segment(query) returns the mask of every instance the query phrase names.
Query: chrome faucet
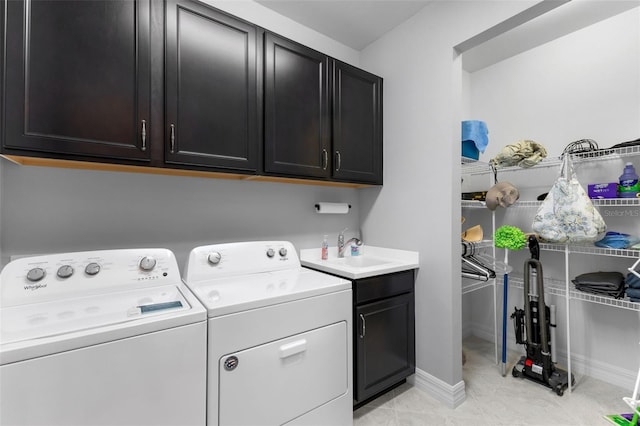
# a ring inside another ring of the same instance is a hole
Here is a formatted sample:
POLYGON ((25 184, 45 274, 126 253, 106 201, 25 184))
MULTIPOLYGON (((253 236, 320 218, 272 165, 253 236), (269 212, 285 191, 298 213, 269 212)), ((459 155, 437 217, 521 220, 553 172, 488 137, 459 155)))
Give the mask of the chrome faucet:
POLYGON ((345 247, 348 247, 351 243, 355 243, 358 247, 362 245, 362 241, 358 238, 354 237, 350 239, 345 243, 344 238, 344 232, 349 229, 347 228, 346 228, 340 232, 338 236, 337 248, 338 250, 338 255, 339 259, 344 257, 344 253, 345 247))

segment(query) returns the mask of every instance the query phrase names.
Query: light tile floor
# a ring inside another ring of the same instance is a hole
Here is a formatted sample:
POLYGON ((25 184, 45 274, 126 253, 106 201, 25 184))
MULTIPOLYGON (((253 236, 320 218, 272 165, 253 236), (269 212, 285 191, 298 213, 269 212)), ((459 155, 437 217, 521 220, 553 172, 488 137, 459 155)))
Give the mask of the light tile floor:
POLYGON ((561 398, 549 388, 525 379, 511 377, 511 368, 521 354, 509 353, 507 377, 503 377, 495 360, 493 343, 472 337, 465 340, 463 345, 467 363, 463 366, 463 377, 465 384, 466 400, 454 410, 424 392, 408 384, 404 384, 364 406, 354 412, 354 426, 457 425, 463 426, 541 425, 610 425, 602 415, 629 412, 628 407, 621 398, 631 396, 633 389, 623 389, 590 377, 576 377, 576 384, 570 394, 567 390, 561 398))

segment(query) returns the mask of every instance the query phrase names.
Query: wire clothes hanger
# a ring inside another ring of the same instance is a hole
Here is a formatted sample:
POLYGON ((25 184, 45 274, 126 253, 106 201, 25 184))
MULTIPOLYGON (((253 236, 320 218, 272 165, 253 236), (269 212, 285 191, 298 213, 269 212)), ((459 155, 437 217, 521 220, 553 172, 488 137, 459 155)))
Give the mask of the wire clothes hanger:
POLYGON ((496 275, 494 270, 485 264, 487 258, 480 259, 481 255, 476 252, 476 245, 472 242, 466 242, 462 241, 462 254, 461 258, 462 268, 462 277, 483 281, 487 281, 490 279, 495 278, 496 275))
POLYGON ((462 254, 461 258, 462 264, 462 275, 463 277, 485 281, 496 277, 496 274, 504 275, 512 271, 512 266, 507 264, 502 261, 497 260, 492 256, 480 252, 475 242, 462 241, 462 254))

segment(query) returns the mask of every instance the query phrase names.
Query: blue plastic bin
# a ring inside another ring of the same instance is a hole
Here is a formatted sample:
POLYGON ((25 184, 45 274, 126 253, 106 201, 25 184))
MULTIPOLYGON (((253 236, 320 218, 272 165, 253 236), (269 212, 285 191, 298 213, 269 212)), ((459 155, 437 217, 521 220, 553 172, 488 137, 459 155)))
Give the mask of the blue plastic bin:
POLYGON ((462 141, 462 157, 477 160, 479 159, 479 150, 478 150, 474 141, 470 140, 464 140, 466 141, 462 141))

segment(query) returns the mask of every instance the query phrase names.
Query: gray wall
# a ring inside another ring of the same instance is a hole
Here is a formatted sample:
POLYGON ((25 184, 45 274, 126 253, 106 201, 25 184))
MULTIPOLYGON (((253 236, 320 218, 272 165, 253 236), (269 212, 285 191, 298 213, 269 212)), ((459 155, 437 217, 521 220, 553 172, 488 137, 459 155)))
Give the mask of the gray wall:
POLYGON ((338 232, 347 226, 353 233, 359 230, 358 196, 356 189, 245 181, 79 170, 19 166, 2 159, 2 251, 4 263, 13 255, 134 247, 164 247, 174 250, 182 267, 190 249, 198 245, 245 240, 291 240, 298 249, 319 247, 324 233, 330 235, 330 244, 335 245, 338 232), (351 211, 346 215, 316 214, 314 204, 319 201, 346 202, 352 205, 351 211))
POLYGON ((445 387, 459 387, 462 381, 461 354, 461 303, 459 249, 458 235, 460 231, 460 121, 462 117, 462 75, 460 58, 454 53, 453 46, 483 31, 529 6, 528 2, 476 2, 449 1, 432 3, 415 16, 364 50, 361 59, 362 66, 384 77, 384 98, 385 184, 381 191, 361 190, 362 226, 371 243, 381 242, 388 246, 420 251, 420 268, 416 286, 416 311, 417 367, 422 375, 445 383, 445 387))

